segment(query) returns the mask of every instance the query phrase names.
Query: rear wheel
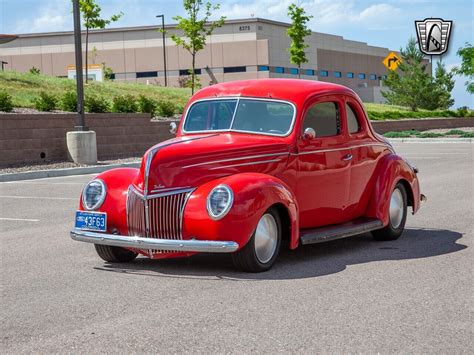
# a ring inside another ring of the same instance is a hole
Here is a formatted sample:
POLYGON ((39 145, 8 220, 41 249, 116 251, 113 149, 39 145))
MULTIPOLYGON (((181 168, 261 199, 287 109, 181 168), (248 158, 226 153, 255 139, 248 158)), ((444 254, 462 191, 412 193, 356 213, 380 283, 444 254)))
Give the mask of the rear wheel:
POLYGON ((273 265, 278 255, 281 243, 281 223, 279 215, 275 208, 269 208, 263 215, 259 221, 256 229, 247 244, 240 250, 232 254, 232 256, 235 267, 243 271, 252 272, 261 272, 269 270, 273 265))
POLYGON ((399 182, 395 187, 392 193, 390 198, 389 215, 389 221, 388 225, 381 229, 371 232, 374 238, 379 241, 385 241, 394 240, 398 239, 403 232, 405 226, 407 215, 407 195, 406 190, 403 184, 399 182))
POLYGON ((136 258, 138 254, 124 248, 113 246, 94 244, 97 253, 104 261, 111 262, 131 262, 136 258))

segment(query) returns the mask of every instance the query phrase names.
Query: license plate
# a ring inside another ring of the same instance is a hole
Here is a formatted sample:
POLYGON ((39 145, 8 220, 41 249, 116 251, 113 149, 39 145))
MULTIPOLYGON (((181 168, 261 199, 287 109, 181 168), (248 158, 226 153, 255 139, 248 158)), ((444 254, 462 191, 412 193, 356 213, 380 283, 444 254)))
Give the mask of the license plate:
POLYGON ((100 212, 96 212, 76 211, 75 226, 76 229, 90 230, 93 231, 106 232, 107 228, 107 214, 100 212))

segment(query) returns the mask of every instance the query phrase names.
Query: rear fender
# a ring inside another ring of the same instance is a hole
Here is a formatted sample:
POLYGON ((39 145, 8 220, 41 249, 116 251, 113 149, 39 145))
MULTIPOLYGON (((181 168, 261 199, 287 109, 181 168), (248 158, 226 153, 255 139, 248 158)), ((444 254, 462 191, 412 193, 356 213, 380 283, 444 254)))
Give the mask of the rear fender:
POLYGON ((298 207, 295 197, 287 185, 280 180, 270 175, 255 173, 243 173, 217 179, 202 185, 193 192, 189 198, 185 207, 183 221, 183 239, 195 238, 205 240, 227 240, 237 242, 241 248, 247 243, 256 227, 260 218, 267 209, 273 205, 277 204, 285 209, 289 217, 290 249, 297 248, 299 235, 298 218, 298 207), (220 184, 226 184, 233 190, 234 198, 233 204, 228 213, 221 220, 214 220, 209 217, 206 207, 207 198, 212 189, 220 184))
MULTIPOLYGON (((127 195, 129 186, 139 176, 139 169, 133 168, 118 168, 109 170, 98 175, 93 179, 100 179, 105 183, 107 192, 106 197, 104 202, 97 211, 103 212, 107 212, 107 232, 110 233, 118 232, 122 235, 128 235, 127 225, 126 208, 127 195)), ((84 210, 82 203, 82 193, 81 196, 79 210, 84 210)))
POLYGON ((395 154, 390 154, 385 157, 378 170, 379 172, 378 177, 375 183, 372 196, 365 216, 382 220, 384 227, 389 223, 389 213, 390 197, 393 190, 398 182, 402 182, 406 189, 408 202, 412 207, 412 213, 414 214, 418 211, 420 204, 420 195, 419 184, 417 176, 408 163, 399 156, 395 154))

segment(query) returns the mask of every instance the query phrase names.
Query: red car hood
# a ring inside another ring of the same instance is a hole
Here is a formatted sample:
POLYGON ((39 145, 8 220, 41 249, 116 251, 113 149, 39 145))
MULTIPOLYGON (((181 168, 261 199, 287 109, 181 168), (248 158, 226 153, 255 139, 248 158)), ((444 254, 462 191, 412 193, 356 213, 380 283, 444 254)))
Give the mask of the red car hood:
POLYGON ((162 189, 196 187, 205 182, 221 177, 241 172, 257 172, 275 175, 284 169, 288 156, 289 148, 287 142, 282 138, 266 136, 231 133, 218 133, 178 137, 158 144, 148 150, 143 157, 139 175, 134 183, 139 190, 154 193, 162 189))

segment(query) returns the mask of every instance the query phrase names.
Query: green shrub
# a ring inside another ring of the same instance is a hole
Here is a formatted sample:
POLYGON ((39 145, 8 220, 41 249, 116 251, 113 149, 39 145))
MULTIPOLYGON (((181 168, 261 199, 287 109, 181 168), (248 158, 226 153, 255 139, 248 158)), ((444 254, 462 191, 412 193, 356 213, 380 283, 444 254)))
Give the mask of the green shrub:
POLYGON ((137 112, 138 108, 137 109, 136 98, 131 95, 121 95, 113 98, 112 110, 113 112, 128 113, 137 112))
POLYGON ((467 117, 469 113, 469 108, 466 106, 462 106, 457 109, 457 113, 459 117, 467 117))
POLYGON ((42 72, 39 71, 41 70, 39 69, 34 66, 31 69, 30 67, 29 73, 36 75, 38 75, 42 72))
POLYGON ((98 95, 89 95, 87 96, 86 97, 85 104, 85 108, 87 112, 96 113, 102 113, 109 112, 110 110, 110 104, 105 98, 98 95))
POLYGON ((61 109, 65 111, 72 112, 76 112, 77 110, 77 97, 76 92, 72 91, 68 91, 66 92, 65 92, 61 100, 61 109))
POLYGON ((461 137, 464 138, 474 138, 474 132, 470 131, 472 132, 463 132, 463 134, 461 134, 461 137))
POLYGON ((138 103, 139 111, 143 113, 149 113, 153 115, 154 115, 155 111, 156 111, 157 105, 156 101, 150 98, 143 95, 140 95, 138 99, 138 103))
POLYGON ((185 105, 181 104, 177 104, 176 103, 175 108, 176 113, 181 114, 183 113, 185 105))
POLYGON ((461 135, 465 133, 464 131, 458 129, 455 129, 451 130, 445 133, 445 135, 461 135))
POLYGON ((56 97, 55 96, 44 91, 39 93, 39 97, 35 98, 33 101, 35 108, 40 111, 46 111, 48 112, 56 109, 58 101, 56 97))
POLYGON ((412 136, 412 133, 409 131, 394 132, 390 131, 385 133, 384 136, 388 138, 408 138, 412 136))
POLYGON ((442 137, 445 135, 442 133, 428 132, 424 132, 419 135, 420 138, 435 138, 442 137))
POLYGON ((13 109, 13 104, 11 95, 10 95, 6 92, 1 91, 0 94, 0 111, 7 112, 11 112, 13 109))
POLYGON ((171 117, 174 115, 176 108, 174 103, 170 101, 165 100, 158 102, 157 109, 158 115, 162 117, 171 117))

